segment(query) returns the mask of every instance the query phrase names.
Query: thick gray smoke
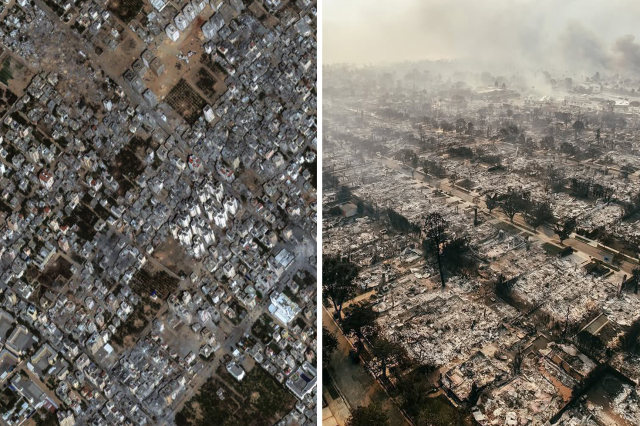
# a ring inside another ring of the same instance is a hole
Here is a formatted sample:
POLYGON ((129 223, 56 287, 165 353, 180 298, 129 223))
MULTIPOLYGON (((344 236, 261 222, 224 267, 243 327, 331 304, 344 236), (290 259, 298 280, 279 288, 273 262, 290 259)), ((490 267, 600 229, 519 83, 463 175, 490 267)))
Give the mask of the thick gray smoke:
POLYGON ((635 41, 635 37, 629 34, 618 38, 615 42, 614 51, 617 56, 617 63, 619 68, 635 71, 636 73, 640 72, 640 44, 635 41))
POLYGON ((601 39, 592 31, 584 27, 582 23, 575 21, 568 23, 565 29, 558 37, 558 46, 564 58, 564 62, 571 64, 575 64, 579 67, 585 70, 597 70, 610 69, 612 64, 612 57, 601 39))
POLYGON ((538 70, 547 69, 562 73, 593 75, 596 71, 640 76, 640 44, 634 38, 640 19, 640 1, 634 0, 385 0, 323 0, 323 63, 347 63, 374 64, 431 59, 467 59, 495 73, 514 71, 518 69, 538 70))

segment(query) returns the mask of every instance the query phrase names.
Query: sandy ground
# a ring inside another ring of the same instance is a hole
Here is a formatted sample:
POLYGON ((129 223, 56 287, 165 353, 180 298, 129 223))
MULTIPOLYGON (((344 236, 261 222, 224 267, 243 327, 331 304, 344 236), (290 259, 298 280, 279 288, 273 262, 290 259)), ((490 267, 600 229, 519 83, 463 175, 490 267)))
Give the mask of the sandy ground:
POLYGON ((169 237, 156 249, 152 255, 152 257, 176 274, 181 270, 188 276, 192 271, 195 263, 186 253, 186 252, 179 242, 171 237, 169 237))
MULTIPOLYGON (((13 77, 8 82, 8 88, 20 98, 25 93, 26 88, 35 74, 25 66, 22 60, 10 55, 8 52, 3 58, 1 54, 2 60, 0 60, 0 69, 4 68, 6 62, 8 62, 8 68, 13 77)), ((0 86, 3 85, 1 82, 0 86)))
MULTIPOLYGON (((167 38, 159 45, 155 54, 165 65, 166 69, 165 74, 159 77, 149 71, 145 76, 145 84, 157 95, 158 99, 163 99, 182 77, 206 100, 213 103, 215 99, 209 99, 196 88, 197 73, 201 66, 200 58, 203 53, 202 45, 205 41, 201 28, 213 13, 212 9, 206 9, 206 13, 199 15, 189 26, 176 43, 167 38), (186 56, 190 52, 196 52, 187 63, 176 56, 181 53, 186 56)), ((224 93, 224 75, 214 74, 217 82, 214 88, 218 94, 224 93)))

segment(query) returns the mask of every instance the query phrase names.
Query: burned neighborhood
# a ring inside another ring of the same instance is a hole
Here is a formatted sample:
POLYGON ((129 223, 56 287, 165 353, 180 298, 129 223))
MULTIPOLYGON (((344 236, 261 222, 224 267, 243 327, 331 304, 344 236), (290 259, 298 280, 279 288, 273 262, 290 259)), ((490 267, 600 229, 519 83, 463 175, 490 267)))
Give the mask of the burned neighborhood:
MULTIPOLYGON (((337 59, 323 63, 322 142, 322 248, 324 425, 404 425, 431 426, 460 425, 640 425, 638 402, 640 378, 640 149, 640 81, 637 70, 624 61, 620 42, 640 46, 632 37, 620 36, 611 50, 593 34, 593 49, 602 48, 603 62, 591 64, 583 39, 572 39, 575 63, 518 62, 523 51, 506 51, 493 63, 477 56, 441 59, 395 58, 413 42, 411 54, 428 53, 434 41, 425 40, 421 50, 418 28, 403 30, 417 19, 406 16, 387 33, 397 44, 378 59, 360 35, 329 40, 323 49, 337 59)), ((431 29, 452 50, 473 40, 451 14, 439 16, 455 29, 431 29)), ((489 1, 483 15, 529 11, 543 20, 534 1, 511 7, 500 1, 489 1)), ((451 6, 460 17, 481 9, 456 0, 451 6)), ((549 41, 549 52, 566 41, 566 27, 559 24, 558 41, 549 41)), ((402 5, 418 14, 431 9, 423 4, 412 6, 402 5)), ((382 17, 372 13, 371 32, 382 17)), ((498 55, 487 48, 478 55, 498 55)))

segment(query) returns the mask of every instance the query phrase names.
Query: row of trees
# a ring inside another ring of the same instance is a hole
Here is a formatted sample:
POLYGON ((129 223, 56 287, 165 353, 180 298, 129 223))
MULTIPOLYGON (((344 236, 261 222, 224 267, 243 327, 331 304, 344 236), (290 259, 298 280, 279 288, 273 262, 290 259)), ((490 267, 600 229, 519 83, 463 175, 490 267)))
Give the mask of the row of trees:
POLYGON ((356 352, 359 359, 365 349, 380 365, 380 370, 383 380, 388 381, 388 371, 390 366, 394 366, 393 371, 395 373, 402 371, 408 367, 410 363, 410 359, 404 347, 396 342, 393 342, 383 335, 382 331, 375 322, 378 316, 369 303, 360 303, 350 308, 348 314, 343 320, 341 324, 344 333, 356 338, 356 352))
POLYGON ((496 208, 500 208, 507 217, 513 222, 516 214, 521 213, 524 217, 526 222, 535 229, 547 222, 553 222, 554 218, 550 203, 546 201, 536 202, 531 199, 530 193, 516 190, 511 190, 505 194, 486 194, 485 199, 485 203, 490 213, 496 208))
MULTIPOLYGON (((460 410, 452 406, 444 399, 432 398, 428 395, 433 386, 431 377, 435 369, 432 365, 415 366, 401 343, 390 340, 382 335, 376 323, 377 315, 369 304, 363 303, 351 307, 341 324, 345 334, 355 337, 358 356, 365 351, 372 357, 381 373, 381 378, 387 385, 391 393, 396 396, 401 406, 418 426, 448 425, 455 426, 462 426, 464 422, 463 416, 460 410)), ((366 407, 359 407, 353 410, 347 422, 348 426, 390 426, 391 422, 388 413, 378 405, 372 404, 366 407)))
MULTIPOLYGON (((391 341, 383 335, 376 323, 377 315, 370 304, 364 303, 357 304, 349 308, 343 318, 342 305, 355 295, 356 287, 353 282, 358 272, 358 268, 346 259, 342 259, 332 256, 323 256, 323 297, 327 299, 333 304, 337 319, 345 335, 355 337, 356 359, 360 359, 365 350, 378 362, 383 380, 388 381, 388 372, 391 371, 397 376, 410 365, 410 359, 403 346, 391 341)), ((379 405, 372 404, 366 407, 362 406, 353 410, 346 424, 350 426, 390 426, 390 421, 388 415, 379 405)), ((323 326, 323 368, 328 367, 332 355, 338 347, 338 341, 335 335, 323 326)))
MULTIPOLYGON (((336 318, 340 323, 345 334, 356 338, 356 349, 359 356, 368 341, 371 353, 380 363, 382 375, 386 379, 389 364, 405 366, 409 359, 402 346, 390 341, 382 335, 381 330, 376 326, 377 313, 373 310, 371 305, 365 303, 357 304, 349 308, 347 315, 343 316, 342 308, 344 303, 354 297, 356 292, 356 287, 354 280, 359 271, 356 265, 345 259, 340 259, 333 256, 323 256, 323 297, 333 304, 336 314, 336 318)), ((330 345, 334 350, 338 343, 329 337, 330 345)), ((323 358, 328 359, 333 349, 329 348, 329 355, 323 358)), ((323 330, 323 334, 329 332, 323 330)))
MULTIPOLYGON (((347 420, 347 426, 391 426, 389 417, 386 411, 382 409, 380 405, 373 403, 368 406, 361 406, 357 407, 352 411, 350 416, 347 420)), ((323 369, 329 366, 331 356, 338 349, 338 341, 336 335, 323 326, 322 331, 322 342, 323 364, 323 369)))
MULTIPOLYGON (((442 398, 432 398, 428 393, 430 389, 424 373, 417 371, 400 382, 401 400, 403 407, 411 416, 416 426, 432 426, 437 425, 460 426, 468 424, 460 410, 450 405, 442 398)), ((379 403, 372 403, 368 406, 360 406, 353 410, 350 417, 347 421, 346 426, 391 426, 391 421, 387 412, 379 403)))
POLYGON ((409 221, 406 217, 392 209, 393 208, 388 208, 386 213, 388 217, 389 223, 392 228, 398 231, 409 234, 415 234, 420 232, 419 226, 409 221))
MULTIPOLYGON (((395 229, 406 233, 423 233, 422 248, 425 260, 430 263, 436 265, 440 276, 442 287, 446 286, 446 273, 457 274, 471 274, 477 268, 477 260, 472 251, 468 239, 449 232, 448 223, 440 213, 434 212, 425 217, 422 228, 412 223, 402 215, 389 208, 387 212, 390 224, 395 229)), ((339 319, 344 301, 349 300, 356 293, 356 286, 353 282, 359 271, 358 267, 347 260, 341 259, 335 256, 323 256, 323 296, 333 304, 339 319)), ((367 208, 363 205, 362 209, 367 208)))
POLYGON ((614 188, 605 186, 595 182, 591 179, 582 179, 573 177, 570 182, 572 191, 575 195, 582 198, 592 198, 601 199, 608 203, 612 201, 615 192, 614 188))
POLYGON ((495 166, 500 165, 502 161, 502 157, 498 155, 494 154, 490 154, 486 153, 484 149, 478 147, 475 151, 469 147, 465 146, 459 147, 452 147, 448 148, 447 152, 450 157, 469 159, 478 162, 482 162, 487 164, 491 166, 495 166))
POLYGON ((554 233, 557 234, 561 243, 568 238, 576 230, 576 218, 570 218, 561 223, 555 223, 557 222, 549 202, 545 200, 541 201, 536 201, 531 199, 530 193, 516 190, 511 190, 505 194, 486 194, 485 201, 487 207, 490 213, 496 208, 500 208, 509 219, 513 222, 516 214, 522 214, 525 222, 535 230, 545 224, 552 224, 554 233))
MULTIPOLYGON (((564 123, 564 129, 571 129, 576 140, 579 134, 590 129, 594 129, 594 139, 597 143, 601 143, 601 129, 610 129, 614 135, 617 129, 625 127, 627 123, 623 115, 617 114, 612 111, 605 111, 596 115, 574 114, 564 111, 556 111, 551 114, 544 114, 542 109, 535 108, 528 114, 516 113, 511 109, 507 109, 503 122, 497 126, 498 131, 496 136, 510 142, 524 142, 528 144, 531 138, 523 138, 523 133, 518 126, 522 124, 529 119, 533 127, 542 129, 547 128, 555 122, 564 123)), ((426 138, 424 132, 424 125, 436 129, 441 129, 446 132, 454 131, 459 134, 474 135, 476 128, 473 123, 461 117, 452 122, 443 119, 439 120, 435 118, 423 117, 420 123, 415 123, 414 126, 418 131, 421 143, 426 143, 426 138)), ((480 127, 486 126, 487 137, 491 137, 492 130, 491 125, 487 125, 487 116, 492 108, 483 107, 477 110, 478 122, 480 127)), ((551 139, 543 139, 539 145, 544 149, 555 149, 555 144, 552 136, 551 139)))
MULTIPOLYGON (((561 243, 568 238, 577 229, 577 218, 569 218, 558 224, 549 202, 545 200, 539 201, 532 200, 530 194, 523 191, 511 190, 505 194, 487 193, 485 197, 485 203, 490 213, 499 207, 512 223, 516 214, 522 214, 525 222, 535 230, 545 224, 553 224, 554 233, 557 234, 561 243)), ((611 202, 613 195, 613 189, 585 180, 573 178, 571 183, 575 191, 579 190, 601 199, 606 202, 611 202)), ((624 219, 640 212, 640 194, 636 194, 629 202, 622 203, 625 211, 624 219)), ((549 175, 549 181, 554 175, 552 171, 549 175)))
POLYGON ((413 150, 405 148, 400 150, 394 155, 394 159, 405 162, 415 168, 418 166, 419 159, 417 154, 413 150))
MULTIPOLYGON (((490 213, 496 208, 500 208, 512 223, 517 213, 527 213, 533 223, 540 223, 543 218, 547 217, 551 207, 546 202, 540 203, 533 202, 529 192, 511 189, 506 194, 488 193, 485 196, 485 203, 490 213), (537 204, 541 204, 539 207, 537 204)), ((541 225, 537 225, 536 228, 541 225)))
MULTIPOLYGON (((356 205, 358 214, 363 215, 365 214, 374 219, 379 219, 382 217, 387 219, 390 227, 399 232, 410 234, 416 234, 420 232, 420 227, 412 222, 403 215, 390 208, 380 210, 378 206, 364 200, 358 199, 356 205)), ((338 215, 342 213, 339 207, 335 207, 329 211, 329 213, 338 215)), ((349 194, 349 198, 343 201, 348 201, 352 199, 350 192, 349 194)))
POLYGON ((474 152, 470 147, 464 146, 460 146, 462 147, 452 147, 448 148, 447 153, 452 157, 462 158, 466 158, 469 159, 474 158, 475 153, 474 152))

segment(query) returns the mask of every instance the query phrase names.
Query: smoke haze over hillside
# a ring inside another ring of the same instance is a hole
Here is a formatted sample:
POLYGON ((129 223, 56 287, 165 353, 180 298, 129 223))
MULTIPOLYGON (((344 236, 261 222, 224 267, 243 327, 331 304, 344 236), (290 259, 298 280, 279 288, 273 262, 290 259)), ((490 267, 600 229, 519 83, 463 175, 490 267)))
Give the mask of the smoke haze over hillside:
POLYGON ((583 73, 591 75, 596 72, 616 72, 636 76, 640 74, 640 43, 635 37, 640 19, 640 2, 629 0, 481 0, 402 0, 394 1, 368 0, 325 0, 323 12, 323 60, 324 64, 337 63, 375 64, 406 61, 449 59, 465 59, 475 61, 479 66, 498 72, 520 69, 550 69, 558 72, 583 73))

